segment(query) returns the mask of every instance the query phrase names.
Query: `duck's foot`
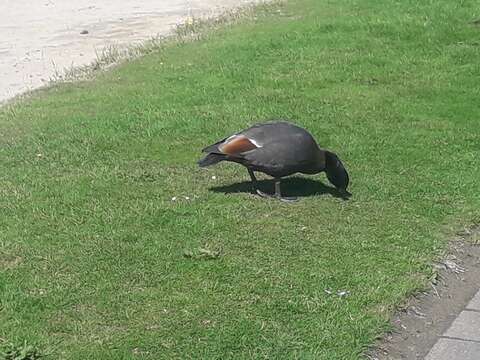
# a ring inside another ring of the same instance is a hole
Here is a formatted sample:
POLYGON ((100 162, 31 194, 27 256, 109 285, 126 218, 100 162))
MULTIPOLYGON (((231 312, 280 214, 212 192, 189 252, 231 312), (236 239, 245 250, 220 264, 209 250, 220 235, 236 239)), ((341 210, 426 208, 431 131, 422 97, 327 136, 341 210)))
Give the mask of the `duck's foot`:
POLYGON ((260 191, 262 190, 256 189, 255 191, 257 195, 258 195, 264 198, 273 198, 276 196, 260 191))
POLYGON ((278 197, 276 198, 283 202, 290 203, 291 203, 299 201, 300 200, 296 197, 280 197, 278 198, 278 197))
POLYGON ((264 198, 270 198, 279 200, 283 202, 289 203, 296 202, 299 200, 297 197, 285 197, 279 196, 276 194, 269 194, 257 189, 256 192, 258 195, 264 198))
POLYGON ((285 202, 290 203, 298 201, 298 198, 296 197, 285 197, 281 195, 281 180, 280 178, 276 178, 275 181, 275 197, 281 201, 285 202))

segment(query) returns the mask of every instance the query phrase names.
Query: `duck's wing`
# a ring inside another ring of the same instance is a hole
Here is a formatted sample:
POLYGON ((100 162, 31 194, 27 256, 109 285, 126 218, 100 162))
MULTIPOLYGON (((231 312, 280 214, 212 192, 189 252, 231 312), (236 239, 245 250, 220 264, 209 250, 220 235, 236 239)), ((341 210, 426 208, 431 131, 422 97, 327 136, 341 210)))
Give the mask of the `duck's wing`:
POLYGON ((255 139, 250 138, 240 132, 239 134, 235 134, 218 142, 207 147, 202 150, 204 152, 221 154, 229 156, 238 157, 244 153, 249 152, 262 147, 255 139))

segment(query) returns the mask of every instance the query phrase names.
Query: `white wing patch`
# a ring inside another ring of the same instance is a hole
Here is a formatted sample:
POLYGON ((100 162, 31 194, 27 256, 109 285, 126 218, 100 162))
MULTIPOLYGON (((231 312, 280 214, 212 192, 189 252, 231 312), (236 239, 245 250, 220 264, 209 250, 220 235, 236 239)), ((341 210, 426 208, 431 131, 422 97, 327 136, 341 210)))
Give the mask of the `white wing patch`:
POLYGON ((260 148, 264 146, 262 145, 255 140, 250 138, 247 139, 258 148, 260 148))

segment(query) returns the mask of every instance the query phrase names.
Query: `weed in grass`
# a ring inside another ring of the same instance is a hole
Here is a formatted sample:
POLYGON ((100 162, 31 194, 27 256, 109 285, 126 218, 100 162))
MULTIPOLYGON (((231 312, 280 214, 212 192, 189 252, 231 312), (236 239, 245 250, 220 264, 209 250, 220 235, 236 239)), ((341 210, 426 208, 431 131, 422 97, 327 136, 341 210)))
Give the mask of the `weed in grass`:
POLYGON ((35 347, 24 342, 24 343, 17 345, 10 343, 6 343, 0 344, 0 360, 37 360, 45 357, 38 352, 38 351, 35 347))
POLYGON ((208 260, 219 259, 221 255, 221 251, 212 250, 204 248, 197 248, 199 249, 191 250, 185 250, 183 254, 184 254, 184 257, 194 259, 203 259, 208 260))

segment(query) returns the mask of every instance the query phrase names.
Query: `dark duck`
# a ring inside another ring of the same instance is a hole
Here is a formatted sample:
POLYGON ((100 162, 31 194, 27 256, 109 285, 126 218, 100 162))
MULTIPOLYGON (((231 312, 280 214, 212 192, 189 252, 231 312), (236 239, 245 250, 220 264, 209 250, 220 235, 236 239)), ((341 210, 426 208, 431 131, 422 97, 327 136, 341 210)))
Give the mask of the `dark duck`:
POLYGON ((350 195, 347 191, 349 176, 343 164, 335 153, 319 147, 312 135, 305 129, 285 121, 279 121, 255 125, 232 135, 203 149, 207 155, 197 163, 202 167, 206 167, 222 161, 228 161, 238 163, 246 167, 251 178, 254 191, 261 196, 266 197, 272 196, 284 201, 295 201, 297 198, 281 197, 281 178, 297 173, 314 174, 325 172, 329 182, 335 186, 342 197, 346 197, 350 195), (275 181, 275 195, 267 195, 259 190, 254 172, 261 172, 273 177, 275 181))

